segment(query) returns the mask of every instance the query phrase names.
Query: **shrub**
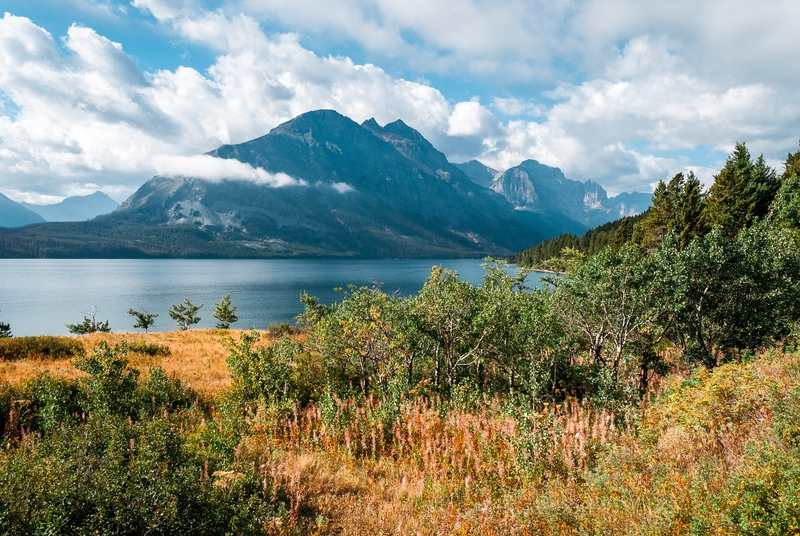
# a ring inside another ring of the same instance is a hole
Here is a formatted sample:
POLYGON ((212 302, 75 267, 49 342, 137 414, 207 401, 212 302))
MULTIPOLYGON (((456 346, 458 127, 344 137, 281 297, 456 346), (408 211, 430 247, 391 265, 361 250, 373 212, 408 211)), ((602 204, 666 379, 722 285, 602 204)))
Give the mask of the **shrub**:
POLYGON ((138 341, 132 342, 124 341, 119 345, 119 349, 125 352, 141 354, 147 355, 151 357, 162 356, 169 356, 171 352, 170 348, 165 345, 160 345, 153 343, 148 343, 144 341, 138 341))
POLYGON ((42 336, 29 336, 27 337, 0 338, 0 360, 10 361, 33 358, 38 359, 62 359, 69 358, 83 351, 82 346, 73 339, 68 337, 42 336))

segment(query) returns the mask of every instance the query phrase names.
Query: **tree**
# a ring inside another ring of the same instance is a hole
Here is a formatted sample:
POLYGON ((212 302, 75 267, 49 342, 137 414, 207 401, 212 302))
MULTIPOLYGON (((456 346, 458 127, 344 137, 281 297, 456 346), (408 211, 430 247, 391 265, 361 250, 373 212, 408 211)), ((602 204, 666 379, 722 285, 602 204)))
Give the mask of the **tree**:
POLYGON ((201 319, 196 315, 199 309, 203 307, 203 303, 198 306, 191 303, 187 297, 184 302, 185 303, 174 304, 168 314, 174 320, 181 331, 187 330, 192 325, 199 323, 201 319))
POLYGON ((80 335, 97 332, 103 332, 107 333, 111 331, 108 320, 104 322, 99 322, 96 320, 96 316, 99 311, 96 306, 92 306, 92 308, 86 313, 89 317, 85 316, 82 323, 78 324, 67 324, 66 326, 71 333, 80 335))
POLYGON ((784 164, 784 170, 783 179, 788 178, 792 176, 796 176, 800 177, 800 151, 796 151, 796 152, 788 154, 786 160, 784 164))
POLYGON ((676 203, 674 215, 669 225, 669 229, 678 235, 680 249, 684 249, 693 238, 705 234, 706 230, 705 205, 702 190, 699 180, 691 170, 683 185, 676 203))
POLYGON ((10 329, 10 324, 2 322, 0 322, 0 338, 8 338, 12 337, 12 335, 10 329))
POLYGON ((236 307, 231 305, 230 294, 226 294, 222 298, 220 302, 216 303, 213 315, 219 322, 216 327, 219 329, 229 329, 231 323, 234 323, 239 320, 239 316, 235 315, 236 307))
POLYGON ((133 327, 136 328, 141 328, 145 330, 145 333, 147 333, 149 328, 153 325, 156 317, 159 315, 155 313, 149 313, 145 311, 139 311, 129 308, 126 313, 136 318, 136 321, 133 327))
POLYGON ((771 202, 780 185, 773 170, 766 165, 762 154, 755 163, 751 159, 750 154, 744 143, 737 143, 734 151, 719 174, 715 176, 715 181, 709 192, 706 212, 709 225, 721 227, 727 237, 735 236, 740 229, 751 226, 755 219, 766 216, 771 202))

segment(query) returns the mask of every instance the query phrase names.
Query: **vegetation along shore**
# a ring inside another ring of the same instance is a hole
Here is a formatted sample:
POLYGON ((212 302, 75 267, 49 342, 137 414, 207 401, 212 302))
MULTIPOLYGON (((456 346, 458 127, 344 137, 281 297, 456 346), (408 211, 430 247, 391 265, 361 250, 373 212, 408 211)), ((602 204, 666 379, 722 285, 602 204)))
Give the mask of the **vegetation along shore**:
POLYGON ((800 534, 800 247, 800 152, 790 154, 780 175, 738 145, 706 195, 693 175, 679 175, 657 187, 651 209, 640 218, 615 223, 586 244, 562 237, 557 251, 548 246, 517 255, 516 262, 565 273, 543 288, 529 288, 525 271, 511 275, 502 261, 487 259, 483 284, 475 286, 438 266, 415 296, 390 296, 378 286, 343 288, 341 300, 329 306, 306 294, 297 326, 276 326, 267 331, 191 330, 163 333, 91 333, 75 337, 0 337, 0 534, 800 534))

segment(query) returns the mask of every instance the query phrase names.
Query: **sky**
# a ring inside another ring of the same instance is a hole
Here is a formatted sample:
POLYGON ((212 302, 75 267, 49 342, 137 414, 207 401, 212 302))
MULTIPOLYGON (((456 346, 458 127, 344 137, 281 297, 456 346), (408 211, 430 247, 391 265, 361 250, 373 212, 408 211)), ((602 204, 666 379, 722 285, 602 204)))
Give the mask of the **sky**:
MULTIPOLYGON (((610 194, 629 191, 651 192, 657 181, 692 169, 708 187, 737 142, 745 142, 753 155, 761 154, 780 172, 787 153, 797 150, 800 137, 800 2, 793 0, 402 0, 0 0, 0 192, 16 200, 42 204, 101 190, 121 202, 153 175, 208 167, 201 155, 221 145, 247 141, 302 113, 321 108, 334 109, 358 122, 374 117, 381 125, 399 119, 420 131, 454 163, 475 159, 501 171, 530 158, 562 169, 568 178, 601 183, 610 194)), ((276 188, 295 179, 241 168, 223 170, 276 188)))

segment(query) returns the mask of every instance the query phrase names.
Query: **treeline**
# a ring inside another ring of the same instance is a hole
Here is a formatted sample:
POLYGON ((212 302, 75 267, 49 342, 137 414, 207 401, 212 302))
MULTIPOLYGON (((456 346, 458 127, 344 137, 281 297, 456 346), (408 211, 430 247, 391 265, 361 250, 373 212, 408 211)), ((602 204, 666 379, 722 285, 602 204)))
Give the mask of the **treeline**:
POLYGON ((551 239, 546 240, 532 247, 507 257, 508 262, 521 267, 533 267, 553 271, 563 271, 564 265, 560 260, 565 250, 590 256, 598 253, 608 246, 618 249, 631 237, 629 228, 648 216, 648 211, 635 216, 627 217, 604 224, 588 231, 580 237, 567 233, 551 239))
MULTIPOLYGON (((695 177, 679 175, 656 189, 652 211, 635 223, 619 224, 613 234, 627 237, 591 256, 576 250, 563 258, 565 274, 549 276, 544 287, 528 288, 526 272, 510 273, 506 263, 488 260, 482 285, 476 286, 437 266, 416 296, 388 295, 379 285, 342 290, 342 301, 328 305, 303 294, 302 335, 259 344, 258 332, 227 340, 231 389, 207 400, 156 368, 141 378, 127 360, 134 348, 101 346, 89 356, 77 355, 74 365, 86 374, 71 380, 40 375, 19 386, 0 386, 0 534, 69 533, 324 533, 330 511, 355 491, 338 492, 316 509, 303 509, 321 489, 301 485, 316 474, 327 483, 342 469, 361 462, 365 474, 396 477, 403 494, 412 493, 405 476, 419 475, 421 495, 392 502, 392 508, 413 504, 414 511, 445 505, 427 517, 442 525, 473 503, 461 520, 489 518, 505 504, 510 524, 476 528, 466 533, 510 532, 561 533, 621 533, 632 529, 613 522, 624 499, 626 520, 647 516, 649 533, 706 533, 714 527, 748 534, 757 523, 784 534, 796 529, 797 502, 779 497, 800 487, 797 422, 800 398, 784 390, 798 383, 796 365, 749 367, 755 355, 772 348, 775 356, 796 347, 800 314, 800 153, 791 154, 780 177, 740 143, 706 196, 695 177), (659 382, 676 370, 683 374, 644 417, 642 411, 659 382), (326 474, 307 460, 325 455, 337 469, 326 474), (530 490, 518 508, 512 500, 521 488, 530 490), (757 380, 766 374, 783 374, 773 381, 757 380), (775 432, 760 429, 774 417, 775 432), (571 504, 577 492, 584 503, 571 504)), ((383 518, 377 511, 360 532, 369 532, 383 518)), ((371 507, 367 500, 350 511, 371 507)))
MULTIPOLYGON (((631 242, 649 251, 657 249, 668 232, 675 234, 680 248, 684 249, 693 238, 705 235, 718 226, 726 236, 731 237, 741 230, 768 216, 770 207, 784 182, 788 181, 783 197, 794 187, 791 178, 800 174, 800 152, 790 153, 785 161, 782 176, 767 166, 762 155, 754 161, 744 143, 738 143, 708 192, 703 192, 698 178, 691 172, 687 175, 678 172, 669 182, 659 181, 653 195, 651 209, 633 218, 624 218, 589 231, 584 236, 563 235, 541 243, 510 257, 510 261, 520 266, 563 271, 569 263, 568 259, 578 254, 591 257, 610 245, 617 251, 624 243, 631 242)), ((783 202, 776 217, 783 220, 789 218, 792 207, 783 202)))

